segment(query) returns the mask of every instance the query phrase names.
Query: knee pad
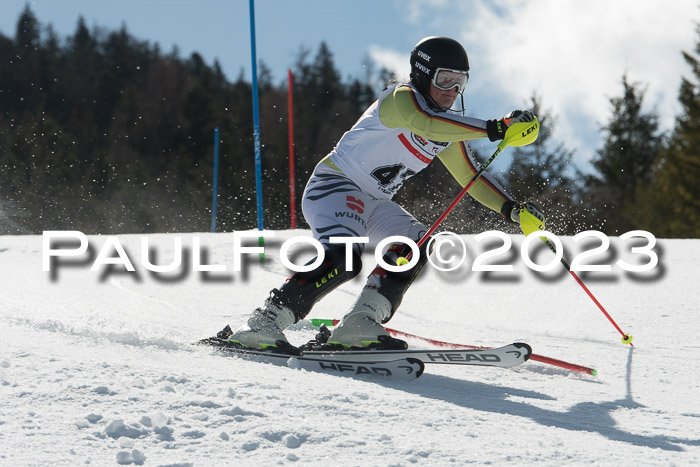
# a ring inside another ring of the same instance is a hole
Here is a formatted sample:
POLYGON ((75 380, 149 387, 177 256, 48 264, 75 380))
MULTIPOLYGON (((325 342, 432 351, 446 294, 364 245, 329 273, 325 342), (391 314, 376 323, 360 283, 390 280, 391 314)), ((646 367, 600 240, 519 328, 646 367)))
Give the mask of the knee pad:
MULTIPOLYGON (((377 276, 379 282, 378 291, 389 300, 392 306, 391 314, 384 322, 388 322, 401 304, 404 294, 421 271, 426 263, 432 250, 432 246, 429 238, 419 249, 420 253, 420 257, 418 261, 412 268, 405 271, 397 272, 388 271, 378 266, 372 273, 377 276), (430 252, 428 249, 428 244, 431 244, 430 252)), ((386 263, 394 265, 399 257, 404 257, 411 252, 410 246, 405 244, 393 244, 389 248, 383 258, 386 263)))
POLYGON ((361 256, 353 251, 351 268, 347 271, 345 245, 330 245, 325 251, 325 257, 321 265, 310 271, 294 273, 280 289, 273 289, 271 299, 274 304, 287 307, 292 310, 297 321, 304 319, 308 314, 315 303, 340 285, 350 280, 358 275, 362 268, 361 256))

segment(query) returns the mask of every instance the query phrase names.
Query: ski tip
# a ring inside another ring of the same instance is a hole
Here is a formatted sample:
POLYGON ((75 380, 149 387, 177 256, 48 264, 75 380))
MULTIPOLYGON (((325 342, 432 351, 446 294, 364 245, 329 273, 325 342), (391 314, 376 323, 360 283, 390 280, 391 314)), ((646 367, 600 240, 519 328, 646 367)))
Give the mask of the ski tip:
POLYGON ((514 346, 519 349, 525 352, 525 361, 529 360, 531 355, 532 355, 532 349, 530 345, 526 343, 518 342, 520 343, 513 343, 514 346))
POLYGON ((595 376, 597 376, 597 370, 595 369, 590 369, 590 375, 595 376))

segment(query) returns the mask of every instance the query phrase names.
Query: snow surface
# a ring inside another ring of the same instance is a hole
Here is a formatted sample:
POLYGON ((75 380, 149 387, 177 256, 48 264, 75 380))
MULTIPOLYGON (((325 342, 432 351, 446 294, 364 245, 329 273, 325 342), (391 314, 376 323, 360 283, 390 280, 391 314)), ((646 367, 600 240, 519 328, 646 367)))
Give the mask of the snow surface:
MULTIPOLYGON (((118 236, 138 272, 131 273, 118 266, 89 270, 107 237, 90 237, 91 257, 59 260, 50 273, 42 271, 42 236, 0 236, 0 466, 148 465, 153 466, 252 465, 460 465, 464 464, 529 465, 690 465, 700 463, 700 370, 698 269, 700 250, 699 240, 660 240, 654 249, 661 261, 650 274, 629 274, 615 267, 610 273, 582 273, 583 279, 623 330, 634 335, 635 350, 622 344, 617 331, 562 267, 550 273, 534 273, 512 252, 499 259, 515 265, 515 273, 474 273, 469 266, 444 274, 428 266, 409 292, 390 327, 435 339, 477 345, 499 345, 516 341, 529 342, 537 354, 596 368, 599 376, 592 377, 533 362, 512 369, 428 366, 424 375, 414 382, 395 382, 326 375, 218 355, 189 343, 214 334, 228 323, 237 327, 290 272, 278 260, 281 240, 308 232, 280 232, 267 242, 267 262, 262 266, 253 255, 242 272, 232 272, 234 251, 231 234, 183 234, 184 266, 171 273, 152 273, 141 266, 141 236, 118 236), (227 272, 192 272, 194 237, 201 239, 202 264, 227 266, 227 272)), ((309 318, 341 318, 364 283, 357 278, 318 303, 309 318)), ((173 258, 174 234, 147 236, 155 264, 167 264, 173 258)), ((628 244, 612 238, 614 249, 594 259, 610 264, 630 256, 628 244)), ((315 335, 310 325, 301 323, 287 333, 296 345, 315 335)), ((472 236, 465 236, 471 260, 482 249, 472 236)), ((373 257, 365 255, 363 278, 373 265, 373 257)), ((514 236, 513 252, 517 252, 521 239, 514 236)))

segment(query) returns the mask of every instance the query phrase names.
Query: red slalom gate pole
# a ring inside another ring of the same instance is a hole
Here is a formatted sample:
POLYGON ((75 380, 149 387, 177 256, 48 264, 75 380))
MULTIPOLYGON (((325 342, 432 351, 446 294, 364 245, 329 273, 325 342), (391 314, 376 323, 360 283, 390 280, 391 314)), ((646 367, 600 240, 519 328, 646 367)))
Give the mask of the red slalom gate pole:
MULTIPOLYGON (((432 339, 401 331, 389 328, 384 328, 390 335, 395 336, 416 339, 436 346, 441 348, 462 349, 480 349, 489 347, 484 347, 462 344, 451 343, 432 339)), ((529 360, 551 365, 580 373, 584 373, 595 376, 597 374, 597 370, 587 367, 544 356, 538 355, 533 353, 529 360)), ((317 327, 322 325, 335 326, 341 321, 337 319, 310 319, 311 323, 317 327)))

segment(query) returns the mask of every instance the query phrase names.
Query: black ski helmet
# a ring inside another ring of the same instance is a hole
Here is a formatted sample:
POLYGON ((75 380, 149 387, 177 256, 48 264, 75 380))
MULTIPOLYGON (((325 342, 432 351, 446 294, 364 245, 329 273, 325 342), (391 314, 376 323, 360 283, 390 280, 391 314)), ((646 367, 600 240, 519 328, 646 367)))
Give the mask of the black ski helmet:
POLYGON ((430 84, 435 74, 437 68, 446 68, 454 70, 469 72, 469 65, 467 53, 461 44, 455 40, 450 38, 437 36, 431 36, 423 39, 416 44, 413 49, 410 56, 411 73, 410 78, 420 93, 427 97, 430 88, 430 84))

